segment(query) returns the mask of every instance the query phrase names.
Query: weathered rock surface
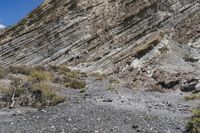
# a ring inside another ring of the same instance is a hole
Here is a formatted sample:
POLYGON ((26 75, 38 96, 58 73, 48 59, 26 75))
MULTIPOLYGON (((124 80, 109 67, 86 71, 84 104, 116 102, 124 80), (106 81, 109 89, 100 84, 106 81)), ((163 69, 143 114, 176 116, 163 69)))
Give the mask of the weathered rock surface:
MULTIPOLYGON (((198 47, 199 41, 199 34, 200 3, 195 0, 122 0, 74 0, 60 0, 55 2, 51 0, 46 0, 42 5, 35 10, 17 25, 7 29, 0 35, 0 65, 6 66, 16 64, 57 64, 68 63, 76 66, 86 71, 98 70, 105 71, 112 73, 113 67, 121 71, 127 68, 127 65, 139 67, 141 64, 146 65, 152 64, 154 66, 161 63, 161 68, 174 71, 178 70, 186 72, 194 71, 194 67, 191 66, 191 63, 198 64, 199 56, 195 54, 188 45, 198 47), (196 57, 191 56, 191 51, 196 57)), ((194 50, 198 53, 198 48, 194 50)))
POLYGON ((133 80, 131 75, 136 73, 136 68, 140 70, 143 69, 142 75, 145 71, 150 78, 156 70, 166 71, 169 73, 194 73, 198 75, 199 61, 199 57, 200 29, 200 3, 196 0, 97 0, 59 0, 55 2, 51 0, 46 0, 43 4, 36 9, 17 25, 7 29, 0 33, 0 65, 5 66, 16 64, 27 64, 31 65, 38 64, 61 64, 65 63, 70 64, 84 71, 98 71, 112 74, 114 73, 126 79, 133 80))
POLYGON ((120 61, 125 61, 129 57, 133 57, 129 60, 131 61, 135 58, 142 58, 141 54, 145 54, 145 48, 148 49, 146 52, 150 51, 155 48, 160 41, 163 40, 163 35, 167 34, 182 45, 185 45, 189 42, 198 40, 199 32, 199 14, 200 5, 198 1, 194 0, 143 0, 89 0, 77 0, 73 1, 69 0, 60 0, 55 2, 51 0, 47 0, 27 17, 17 25, 11 28, 6 29, 0 36, 0 51, 1 65, 22 64, 40 64, 50 63, 54 64, 71 63, 75 65, 83 62, 91 66, 86 70, 100 69, 104 70, 120 61), (125 57, 120 60, 118 56, 125 57), (164 32, 160 34, 159 29, 164 32))
MULTIPOLYGON (((31 65, 40 64, 55 64, 57 65, 65 63, 72 65, 73 68, 88 72, 93 71, 97 71, 115 75, 132 85, 167 88, 167 89, 182 88, 186 88, 184 83, 194 79, 199 80, 200 70, 199 72, 200 64, 199 60, 200 56, 200 4, 198 0, 106 0, 60 0, 56 1, 50 0, 46 0, 43 4, 36 9, 17 25, 6 29, 0 33, 0 65, 5 66, 16 64, 27 64, 31 65)), ((197 90, 194 86, 192 90, 197 90)))

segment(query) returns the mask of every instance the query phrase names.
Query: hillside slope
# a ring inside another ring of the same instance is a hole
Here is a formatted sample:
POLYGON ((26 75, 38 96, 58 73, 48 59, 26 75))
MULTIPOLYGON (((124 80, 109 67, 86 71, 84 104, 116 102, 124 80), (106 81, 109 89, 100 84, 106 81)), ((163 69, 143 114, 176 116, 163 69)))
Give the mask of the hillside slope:
MULTIPOLYGON (((142 71, 142 79, 144 74, 151 77, 155 71, 163 70, 172 73, 192 73, 198 75, 199 62, 199 58, 200 28, 200 5, 199 1, 193 0, 108 0, 57 0, 56 2, 52 0, 47 0, 31 13, 23 20, 15 26, 8 28, 0 34, 0 65, 5 66, 21 64, 35 65, 36 64, 52 64, 56 65, 63 64, 67 64, 71 65, 75 68, 86 72, 95 71, 103 72, 109 74, 115 74, 122 78, 135 82, 134 75, 142 71)), ((156 81, 159 82, 163 79, 156 81)))

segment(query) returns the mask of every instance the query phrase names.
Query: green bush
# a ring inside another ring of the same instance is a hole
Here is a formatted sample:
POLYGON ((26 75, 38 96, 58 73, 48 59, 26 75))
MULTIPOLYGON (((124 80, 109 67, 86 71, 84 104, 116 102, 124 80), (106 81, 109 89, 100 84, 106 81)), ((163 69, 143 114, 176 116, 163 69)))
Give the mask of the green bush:
POLYGON ((188 127, 186 127, 188 132, 191 133, 200 133, 200 109, 196 109, 198 110, 194 110, 192 111, 193 115, 192 118, 188 121, 187 126, 188 127))
POLYGON ((51 101, 51 103, 53 106, 59 104, 59 103, 63 103, 66 99, 65 97, 61 96, 54 96, 51 101))
POLYGON ((185 97, 185 100, 191 100, 200 99, 200 93, 195 93, 197 94, 192 94, 188 96, 185 97))

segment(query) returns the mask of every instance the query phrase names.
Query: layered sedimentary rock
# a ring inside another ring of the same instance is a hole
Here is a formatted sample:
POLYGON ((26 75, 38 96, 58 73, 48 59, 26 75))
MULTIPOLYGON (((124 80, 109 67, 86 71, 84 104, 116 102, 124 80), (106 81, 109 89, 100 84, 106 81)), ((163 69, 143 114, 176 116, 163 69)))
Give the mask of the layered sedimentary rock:
MULTIPOLYGON (((36 9, 18 24, 3 31, 0 35, 0 65, 5 66, 21 64, 27 64, 31 65, 40 64, 67 64, 71 65, 75 68, 85 71, 98 71, 116 75, 121 78, 136 83, 135 77, 141 74, 140 84, 148 84, 150 79, 157 84, 164 82, 156 79, 167 79, 165 76, 155 78, 156 72, 161 73, 163 72, 168 75, 180 73, 187 76, 191 74, 194 78, 198 74, 200 54, 198 48, 200 45, 200 4, 198 0, 55 0, 46 0, 43 4, 36 9)), ((174 80, 178 82, 182 82, 175 78, 174 80)))

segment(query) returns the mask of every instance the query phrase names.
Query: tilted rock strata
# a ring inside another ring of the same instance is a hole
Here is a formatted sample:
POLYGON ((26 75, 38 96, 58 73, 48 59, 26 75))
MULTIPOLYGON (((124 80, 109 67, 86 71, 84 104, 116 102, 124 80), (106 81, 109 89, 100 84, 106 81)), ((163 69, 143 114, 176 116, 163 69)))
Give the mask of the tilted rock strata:
MULTIPOLYGON (((112 74, 116 74, 120 77, 124 77, 133 80, 132 73, 136 74, 135 71, 141 68, 147 70, 145 68, 164 71, 175 73, 179 72, 184 73, 192 73, 197 72, 199 67, 198 62, 199 58, 198 54, 199 38, 200 34, 199 30, 200 24, 200 3, 196 0, 97 0, 46 0, 43 4, 36 9, 17 25, 7 29, 0 34, 0 65, 5 66, 16 64, 55 64, 57 65, 65 63, 70 64, 76 68, 85 71, 98 71, 112 74)), ((154 75, 148 72, 147 76, 154 75)))

